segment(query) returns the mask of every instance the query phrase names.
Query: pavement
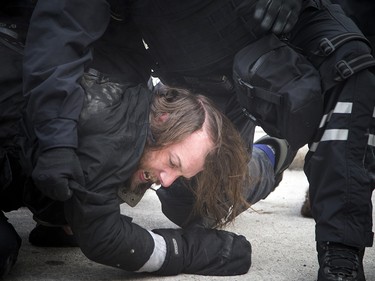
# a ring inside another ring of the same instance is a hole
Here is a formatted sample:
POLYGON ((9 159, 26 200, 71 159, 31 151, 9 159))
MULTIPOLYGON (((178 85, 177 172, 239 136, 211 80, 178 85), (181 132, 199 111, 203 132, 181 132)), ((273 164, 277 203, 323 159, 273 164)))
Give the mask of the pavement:
MULTIPOLYGON (((137 274, 97 264, 87 259, 78 248, 41 248, 30 245, 28 241, 28 233, 36 226, 28 209, 21 209, 7 214, 23 240, 17 264, 5 280, 10 281, 58 281, 99 281, 142 280, 146 281, 167 280, 204 280, 221 280, 282 281, 315 281, 318 268, 315 248, 314 233, 314 223, 312 219, 301 217, 300 211, 308 184, 305 176, 302 170, 303 158, 308 148, 304 147, 300 151, 290 169, 285 172, 283 180, 277 189, 264 200, 254 205, 248 210, 238 216, 234 223, 230 225, 226 229, 246 236, 253 246, 252 265, 248 273, 244 275, 229 277, 203 276, 182 274, 177 276, 167 277, 154 276, 147 274, 137 274)), ((150 190, 145 195, 141 202, 133 208, 125 204, 121 205, 121 212, 134 218, 134 222, 148 229, 176 226, 162 214, 159 201, 154 191, 150 190)), ((375 248, 367 248, 364 260, 365 273, 368 281, 375 280, 375 248)), ((256 139, 261 132, 257 130, 256 139)))

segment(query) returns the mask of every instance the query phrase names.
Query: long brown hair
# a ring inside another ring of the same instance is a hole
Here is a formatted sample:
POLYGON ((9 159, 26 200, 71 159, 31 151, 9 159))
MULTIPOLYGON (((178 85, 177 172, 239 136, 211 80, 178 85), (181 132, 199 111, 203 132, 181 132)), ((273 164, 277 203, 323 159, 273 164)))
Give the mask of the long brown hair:
POLYGON ((241 192, 248 180, 248 170, 249 154, 240 135, 228 118, 217 108, 211 100, 202 95, 193 93, 190 90, 161 86, 155 94, 151 107, 151 114, 150 125, 152 136, 148 144, 149 149, 160 149, 169 145, 183 140, 191 134, 205 126, 209 136, 214 145, 214 149, 206 157, 203 171, 196 175, 193 179, 185 181, 186 185, 194 192, 196 199, 192 216, 208 217, 215 222, 216 227, 225 225, 234 219, 242 209, 249 207, 241 192))

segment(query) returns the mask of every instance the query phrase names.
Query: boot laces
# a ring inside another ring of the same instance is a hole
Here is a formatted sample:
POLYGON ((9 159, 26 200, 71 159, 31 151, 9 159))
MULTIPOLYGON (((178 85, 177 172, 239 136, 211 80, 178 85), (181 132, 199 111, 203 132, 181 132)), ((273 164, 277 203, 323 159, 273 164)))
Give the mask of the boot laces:
POLYGON ((344 281, 348 280, 356 280, 358 274, 359 266, 359 260, 358 255, 355 251, 345 248, 344 249, 333 247, 329 247, 326 253, 324 261, 324 270, 325 274, 329 275, 334 276, 340 280, 344 281))

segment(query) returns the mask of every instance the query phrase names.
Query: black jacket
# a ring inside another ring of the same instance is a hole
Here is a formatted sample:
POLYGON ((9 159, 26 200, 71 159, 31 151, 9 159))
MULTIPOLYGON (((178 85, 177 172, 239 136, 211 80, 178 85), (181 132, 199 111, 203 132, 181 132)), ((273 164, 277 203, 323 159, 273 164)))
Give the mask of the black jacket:
MULTIPOLYGON (((24 123, 25 136, 23 142, 25 169, 31 173, 40 151, 56 147, 71 147, 76 148, 85 174, 86 186, 74 186, 73 198, 64 203, 66 219, 73 231, 84 254, 89 258, 97 262, 131 271, 139 269, 149 258, 154 248, 153 240, 148 231, 132 223, 130 218, 120 214, 120 201, 117 195, 118 188, 125 183, 135 169, 143 150, 147 136, 151 93, 146 86, 150 73, 150 69, 144 46, 139 34, 130 21, 112 19, 108 3, 103 0, 84 1, 76 0, 39 0, 35 9, 30 26, 25 50, 24 71, 24 87, 27 107, 24 123)), ((37 190, 27 192, 25 197, 28 205, 38 219, 61 223, 58 213, 61 203, 52 202, 40 196, 37 190)))
POLYGON ((120 201, 117 195, 118 188, 124 184, 136 167, 143 150, 147 136, 149 124, 149 112, 150 92, 146 87, 107 81, 103 84, 100 78, 86 75, 81 83, 85 87, 86 98, 78 126, 78 153, 86 178, 86 187, 76 186, 73 197, 65 203, 65 211, 66 217, 75 234, 81 249, 86 256, 97 262, 131 271, 139 269, 148 259, 154 248, 153 240, 146 230, 131 222, 131 218, 120 214, 120 201), (103 95, 103 87, 108 95, 103 95))
MULTIPOLYGON (((120 204, 123 203, 117 195, 119 188, 124 186, 129 178, 136 168, 147 140, 149 124, 149 106, 151 98, 151 91, 144 85, 111 80, 105 76, 93 74, 85 74, 80 83, 84 89, 85 97, 77 128, 78 136, 78 146, 77 151, 85 176, 85 186, 70 186, 74 190, 72 198, 64 203, 65 215, 67 222, 71 227, 84 254, 93 261, 131 271, 139 269, 149 258, 154 248, 153 240, 148 231, 133 223, 131 218, 120 214, 120 204)), ((63 223, 60 210, 62 202, 55 202, 41 196, 39 192, 34 188, 26 192, 26 203, 37 219, 55 224, 63 223)), ((23 147, 26 154, 25 158, 28 166, 32 167, 37 159, 38 151, 38 142, 26 120, 27 135, 23 147)))

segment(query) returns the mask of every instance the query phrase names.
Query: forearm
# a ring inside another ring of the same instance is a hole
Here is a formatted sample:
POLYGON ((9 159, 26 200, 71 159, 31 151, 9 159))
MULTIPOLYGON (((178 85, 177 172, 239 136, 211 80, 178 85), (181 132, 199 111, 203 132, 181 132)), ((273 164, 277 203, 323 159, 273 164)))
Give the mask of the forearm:
POLYGON ((83 74, 85 65, 91 60, 90 45, 104 33, 109 19, 109 8, 106 0, 95 0, 90 2, 75 0, 39 0, 31 20, 26 42, 24 64, 24 92, 27 99, 27 115, 33 126, 40 142, 41 150, 56 147, 77 147, 76 125, 83 104, 84 94, 79 82, 83 74))
POLYGON ((99 194, 85 191, 81 187, 77 187, 72 198, 64 204, 67 219, 75 235, 83 253, 90 259, 102 264, 120 268, 128 271, 153 272, 159 275, 176 275, 182 273, 206 275, 217 275, 226 276, 243 274, 247 272, 251 264, 251 246, 244 236, 224 231, 203 228, 198 225, 185 230, 179 229, 157 229, 150 232, 131 222, 131 218, 121 215, 116 195, 109 190, 104 191, 99 194))
POLYGON ((90 259, 101 264, 120 268, 129 271, 137 271, 148 261, 154 250, 154 240, 149 232, 145 229, 131 222, 131 218, 124 216, 120 214, 119 202, 115 194, 108 190, 104 191, 100 194, 95 192, 88 192, 80 188, 74 189, 74 195, 70 200, 65 203, 65 209, 66 217, 76 237, 82 252, 90 259))

